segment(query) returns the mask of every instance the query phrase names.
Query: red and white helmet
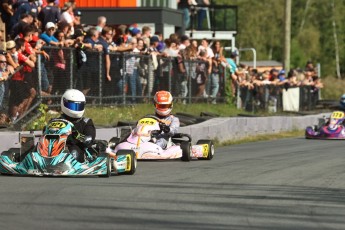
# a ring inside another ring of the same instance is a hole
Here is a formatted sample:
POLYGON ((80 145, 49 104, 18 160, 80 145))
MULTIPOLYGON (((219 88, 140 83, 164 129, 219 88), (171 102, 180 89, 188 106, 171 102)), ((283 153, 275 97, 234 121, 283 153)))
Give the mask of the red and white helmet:
POLYGON ((155 109, 156 113, 161 116, 166 116, 170 115, 171 112, 173 107, 173 98, 170 92, 166 91, 157 91, 154 97, 154 101, 155 109))

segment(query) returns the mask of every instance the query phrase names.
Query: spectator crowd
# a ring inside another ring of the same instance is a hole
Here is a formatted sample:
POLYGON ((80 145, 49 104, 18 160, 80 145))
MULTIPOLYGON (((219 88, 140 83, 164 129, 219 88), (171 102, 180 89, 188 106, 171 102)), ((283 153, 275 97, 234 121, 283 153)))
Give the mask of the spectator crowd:
MULTIPOLYGON (((253 89, 266 84, 290 86, 311 85, 321 89, 322 85, 313 66, 307 66, 305 72, 291 70, 285 76, 285 71, 279 71, 274 69, 260 73, 243 65, 237 66, 235 61, 237 53, 233 51, 229 62, 225 59, 220 41, 210 41, 205 38, 200 41, 192 40, 186 35, 171 34, 167 39, 158 30, 152 35, 152 29, 146 25, 140 28, 135 24, 114 26, 117 22, 108 22, 106 17, 101 16, 95 21, 95 25, 82 25, 82 13, 77 7, 75 1, 66 2, 61 9, 55 0, 1 0, 1 19, 5 25, 4 30, 0 32, 4 48, 0 53, 0 109, 8 109, 9 118, 13 121, 20 117, 29 109, 38 93, 43 96, 60 95, 71 86, 82 90, 85 95, 94 96, 99 95, 100 91, 106 96, 119 95, 126 95, 130 97, 131 103, 141 102, 158 90, 168 90, 185 104, 187 95, 192 96, 194 102, 205 100, 215 104, 224 87, 224 70, 229 68, 232 81, 232 90, 233 96, 239 88, 253 89), (76 66, 75 70, 76 78, 71 80, 71 72, 72 64, 76 66), (4 98, 8 98, 8 105, 4 105, 4 98)), ((200 20, 204 20, 204 15, 200 15, 200 20)), ((201 4, 209 4, 208 0, 201 4)), ((178 5, 182 7, 183 0, 178 5)))

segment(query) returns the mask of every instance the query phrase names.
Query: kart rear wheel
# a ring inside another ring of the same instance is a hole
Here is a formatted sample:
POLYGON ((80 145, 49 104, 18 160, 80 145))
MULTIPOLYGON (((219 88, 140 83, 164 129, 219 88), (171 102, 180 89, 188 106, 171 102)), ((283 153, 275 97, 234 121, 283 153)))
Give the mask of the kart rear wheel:
POLYGON ((132 150, 119 150, 116 154, 117 156, 121 156, 123 155, 125 156, 130 155, 130 170, 122 173, 121 174, 129 175, 133 175, 136 171, 137 164, 137 160, 135 152, 132 150))
POLYGON ((197 158, 200 159, 211 160, 213 158, 214 152, 214 145, 212 141, 210 140, 198 140, 197 143, 197 145, 208 145, 208 149, 207 150, 208 154, 206 158, 197 158))
POLYGON ((100 175, 98 176, 101 177, 107 177, 107 178, 111 176, 111 161, 109 156, 107 156, 106 167, 107 165, 107 170, 106 174, 100 175))
POLYGON ((180 146, 182 150, 182 155, 181 160, 184 161, 190 161, 191 159, 191 143, 186 141, 183 142, 182 141, 180 146))

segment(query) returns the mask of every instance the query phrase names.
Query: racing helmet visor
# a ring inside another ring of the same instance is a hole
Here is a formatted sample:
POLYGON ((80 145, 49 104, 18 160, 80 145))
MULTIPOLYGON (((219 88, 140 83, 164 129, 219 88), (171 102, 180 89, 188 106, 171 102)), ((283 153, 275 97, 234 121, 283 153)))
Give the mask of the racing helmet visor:
POLYGON ((83 101, 77 102, 68 100, 64 98, 63 101, 64 106, 69 109, 73 111, 83 111, 85 107, 85 101, 83 101))
POLYGON ((156 102, 155 107, 158 109, 170 109, 172 106, 172 104, 157 104, 156 102))

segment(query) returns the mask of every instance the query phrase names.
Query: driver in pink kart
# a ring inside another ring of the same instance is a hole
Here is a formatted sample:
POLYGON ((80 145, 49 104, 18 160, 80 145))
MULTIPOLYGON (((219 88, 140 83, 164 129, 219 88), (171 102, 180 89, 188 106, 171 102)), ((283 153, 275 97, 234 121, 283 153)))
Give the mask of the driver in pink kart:
POLYGON ((170 92, 166 91, 159 91, 155 93, 154 99, 155 113, 158 118, 161 119, 161 125, 162 133, 158 135, 155 143, 163 149, 166 149, 169 138, 175 134, 180 126, 180 124, 179 119, 171 114, 171 113, 173 106, 173 98, 170 92))

